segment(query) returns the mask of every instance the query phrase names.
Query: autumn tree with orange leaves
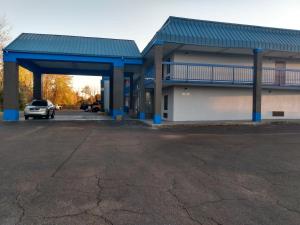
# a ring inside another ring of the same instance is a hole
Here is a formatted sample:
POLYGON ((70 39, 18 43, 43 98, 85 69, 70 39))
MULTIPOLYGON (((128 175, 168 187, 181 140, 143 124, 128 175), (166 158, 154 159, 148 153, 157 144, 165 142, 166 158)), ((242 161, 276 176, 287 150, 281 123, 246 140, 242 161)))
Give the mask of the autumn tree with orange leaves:
POLYGON ((72 85, 72 77, 67 75, 43 75, 42 82, 43 80, 43 97, 44 99, 48 99, 54 103, 56 104, 63 105, 76 105, 80 103, 81 98, 78 93, 73 90, 72 85))

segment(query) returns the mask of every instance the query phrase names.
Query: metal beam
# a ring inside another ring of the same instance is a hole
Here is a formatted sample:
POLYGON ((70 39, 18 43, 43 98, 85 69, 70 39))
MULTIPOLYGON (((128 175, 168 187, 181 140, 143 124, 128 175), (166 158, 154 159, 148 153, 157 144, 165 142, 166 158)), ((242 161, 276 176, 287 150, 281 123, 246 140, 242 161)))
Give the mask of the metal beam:
POLYGON ((113 57, 104 57, 106 56, 100 57, 91 56, 75 55, 54 54, 40 53, 34 53, 26 52, 28 53, 16 52, 11 52, 5 51, 3 54, 5 63, 6 62, 16 62, 19 60, 37 60, 56 61, 77 62, 89 62, 104 63, 123 64, 140 65, 144 64, 142 58, 135 58, 113 57))
POLYGON ((18 64, 21 66, 32 72, 38 72, 42 69, 40 67, 31 61, 24 60, 20 60, 19 59, 18 64))

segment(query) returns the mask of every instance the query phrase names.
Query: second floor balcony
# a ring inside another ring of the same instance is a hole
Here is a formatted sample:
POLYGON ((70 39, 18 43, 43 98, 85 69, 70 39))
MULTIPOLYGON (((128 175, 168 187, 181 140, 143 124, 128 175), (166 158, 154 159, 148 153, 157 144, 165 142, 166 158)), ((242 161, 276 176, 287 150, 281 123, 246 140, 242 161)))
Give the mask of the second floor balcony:
MULTIPOLYGON (((253 74, 254 70, 252 66, 228 65, 204 64, 187 63, 169 62, 163 62, 163 75, 162 79, 166 82, 182 82, 201 83, 208 84, 231 85, 246 85, 251 86, 253 83, 253 74)), ((262 82, 263 87, 264 86, 291 87, 298 88, 300 89, 300 70, 290 69, 280 69, 264 67, 263 69, 262 82)), ((153 76, 154 74, 152 71, 151 73, 153 76)))

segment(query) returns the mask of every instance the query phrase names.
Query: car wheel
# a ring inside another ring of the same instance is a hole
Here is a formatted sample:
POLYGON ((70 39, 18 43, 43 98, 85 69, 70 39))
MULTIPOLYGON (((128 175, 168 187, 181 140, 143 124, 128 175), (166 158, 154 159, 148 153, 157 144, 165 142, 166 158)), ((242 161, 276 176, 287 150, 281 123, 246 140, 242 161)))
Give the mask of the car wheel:
POLYGON ((29 119, 29 116, 24 116, 26 121, 27 120, 29 119))

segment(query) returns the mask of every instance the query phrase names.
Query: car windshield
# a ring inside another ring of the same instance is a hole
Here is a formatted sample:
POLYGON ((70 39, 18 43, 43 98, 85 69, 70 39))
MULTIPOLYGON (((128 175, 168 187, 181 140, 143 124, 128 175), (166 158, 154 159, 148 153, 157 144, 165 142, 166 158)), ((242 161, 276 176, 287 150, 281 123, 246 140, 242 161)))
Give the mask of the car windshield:
POLYGON ((34 106, 47 106, 47 101, 43 100, 35 100, 37 101, 33 101, 31 105, 34 106))

